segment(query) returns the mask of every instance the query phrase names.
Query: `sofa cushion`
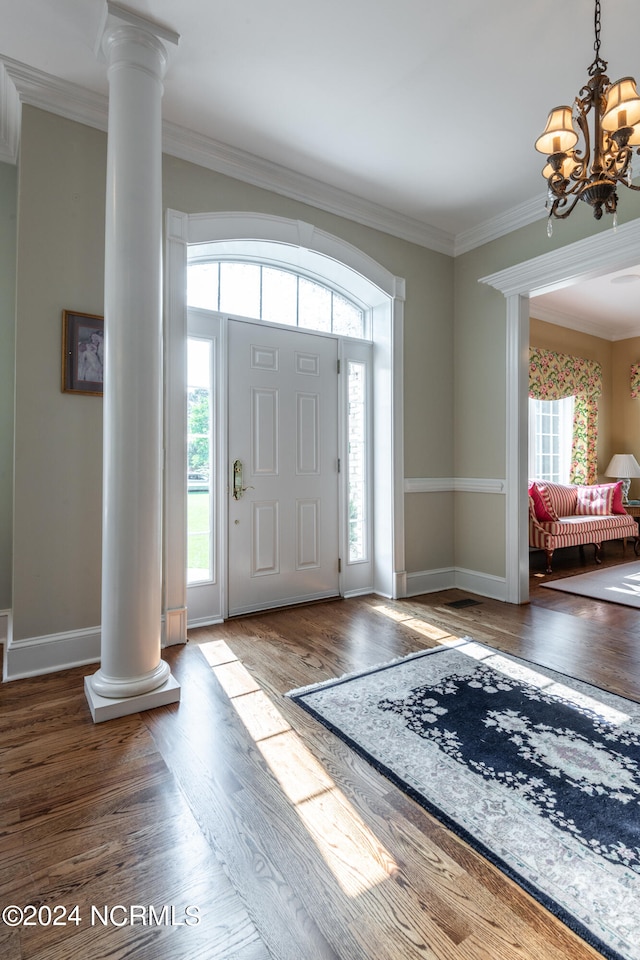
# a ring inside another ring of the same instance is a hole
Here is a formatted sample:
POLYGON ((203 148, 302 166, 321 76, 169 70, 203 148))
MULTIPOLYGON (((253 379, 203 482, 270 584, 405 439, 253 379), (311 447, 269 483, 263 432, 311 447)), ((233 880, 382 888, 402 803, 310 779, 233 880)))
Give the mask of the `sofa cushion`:
POLYGON ((551 509, 557 517, 570 516, 575 514, 575 511, 577 499, 576 486, 545 481, 536 481, 536 485, 542 496, 546 496, 546 502, 550 503, 551 509))
POLYGON ((626 513, 622 501, 622 481, 617 483, 603 484, 577 487, 577 503, 575 513, 580 516, 602 516, 626 513))
POLYGON ((575 513, 579 516, 602 516, 611 515, 613 511, 613 492, 612 485, 609 484, 605 485, 599 485, 581 486, 577 488, 577 501, 575 513))
POLYGON ((613 484, 614 490, 612 505, 612 512, 615 514, 626 514, 627 512, 624 506, 623 499, 623 481, 620 480, 613 484))
POLYGON ((554 521, 558 519, 546 489, 542 488, 535 482, 530 482, 529 487, 529 495, 532 499, 534 504, 534 510, 538 521, 547 522, 554 521))
MULTIPOLYGON (((589 536, 583 542, 599 542, 604 539, 615 539, 617 531, 631 530, 633 534, 637 532, 637 528, 629 524, 629 515, 623 515, 594 516, 578 515, 560 518, 552 522, 544 522, 540 524, 546 533, 556 536, 574 535, 582 537, 589 536)), ((619 532, 618 536, 623 536, 623 532, 619 532)))

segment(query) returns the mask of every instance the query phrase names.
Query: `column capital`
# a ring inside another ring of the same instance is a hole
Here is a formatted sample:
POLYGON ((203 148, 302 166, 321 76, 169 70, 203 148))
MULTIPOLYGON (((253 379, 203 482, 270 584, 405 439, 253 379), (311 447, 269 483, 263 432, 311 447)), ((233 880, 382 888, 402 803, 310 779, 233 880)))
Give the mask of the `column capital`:
POLYGON ((136 41, 143 46, 153 47, 160 56, 162 62, 161 71, 165 71, 171 54, 181 38, 177 32, 159 23, 136 14, 113 0, 106 0, 94 50, 96 57, 100 60, 108 62, 110 58, 109 51, 117 38, 136 41))

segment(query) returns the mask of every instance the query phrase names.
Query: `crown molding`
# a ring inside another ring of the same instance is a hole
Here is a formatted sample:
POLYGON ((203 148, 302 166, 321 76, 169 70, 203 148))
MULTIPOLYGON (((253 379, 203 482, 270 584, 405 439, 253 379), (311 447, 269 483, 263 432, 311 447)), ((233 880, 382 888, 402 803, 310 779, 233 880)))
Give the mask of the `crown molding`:
MULTIPOLYGON (((455 235, 297 172, 165 120, 163 124, 163 151, 169 155, 306 204, 448 256, 459 256, 522 227, 546 217, 544 194, 533 198, 467 231, 455 235)), ((14 164, 17 160, 20 131, 20 104, 27 104, 106 132, 108 113, 108 97, 0 55, 0 159, 14 164)), ((113 10, 120 10, 119 4, 111 3, 113 10)))
MULTIPOLYGON (((163 150, 172 156, 299 201, 407 241, 450 256, 454 255, 454 239, 452 235, 414 219, 276 164, 169 122, 163 122, 163 150)), ((4 138, 9 144, 5 152, 10 161, 16 163, 19 137, 19 105, 27 104, 101 130, 106 131, 108 116, 108 98, 9 58, 0 56, 0 71, 5 93, 0 102, 0 137, 4 134, 3 123, 10 127, 11 133, 5 133, 4 138)))
POLYGON ((27 104, 101 130, 106 131, 108 119, 108 100, 106 96, 87 90, 73 83, 57 78, 24 64, 6 57, 1 57, 0 61, 4 74, 13 84, 20 104, 27 104))
POLYGON ((454 256, 458 256, 508 234, 517 229, 547 217, 547 212, 545 208, 545 194, 542 194, 509 210, 502 214, 484 222, 477 227, 456 235, 454 246, 454 256))
POLYGON ((631 329, 627 326, 615 326, 615 320, 609 316, 606 323, 600 323, 581 317, 546 308, 540 308, 533 302, 530 308, 530 314, 532 318, 594 336, 604 340, 614 342, 632 338, 637 336, 637 330, 631 329))
POLYGON ((617 335, 611 336, 611 331, 604 332, 599 324, 587 320, 583 317, 577 317, 571 314, 566 314, 560 311, 537 307, 534 300, 530 306, 530 316, 538 320, 570 329, 604 339, 611 340, 618 339, 617 335))
POLYGON ((454 239, 452 235, 422 222, 306 176, 237 148, 219 142, 170 122, 164 122, 163 127, 163 150, 173 156, 304 203, 438 252, 452 256, 454 252, 454 239))
POLYGON ((20 102, 18 93, 15 85, 9 76, 4 65, 0 64, 0 161, 12 164, 17 163, 20 137, 20 102))

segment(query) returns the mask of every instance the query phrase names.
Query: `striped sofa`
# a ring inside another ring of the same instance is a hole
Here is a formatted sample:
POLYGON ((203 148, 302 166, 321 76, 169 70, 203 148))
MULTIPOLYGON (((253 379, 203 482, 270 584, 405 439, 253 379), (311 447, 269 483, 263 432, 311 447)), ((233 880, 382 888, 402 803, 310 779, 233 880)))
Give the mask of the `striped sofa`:
POLYGON ((618 539, 633 539, 636 556, 639 548, 638 528, 637 521, 623 510, 621 483, 586 486, 567 485, 541 481, 529 481, 529 547, 544 549, 546 556, 546 573, 552 573, 552 557, 557 548, 594 543, 596 564, 601 562, 601 546, 604 541, 618 539))

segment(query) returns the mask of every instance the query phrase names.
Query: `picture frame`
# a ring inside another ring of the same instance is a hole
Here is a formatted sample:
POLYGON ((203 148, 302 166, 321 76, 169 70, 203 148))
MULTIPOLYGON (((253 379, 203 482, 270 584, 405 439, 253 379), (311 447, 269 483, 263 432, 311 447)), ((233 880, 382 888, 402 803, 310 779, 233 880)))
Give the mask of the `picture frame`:
POLYGON ((96 396, 103 396, 104 372, 104 318, 100 316, 63 310, 62 317, 62 392, 96 396))

